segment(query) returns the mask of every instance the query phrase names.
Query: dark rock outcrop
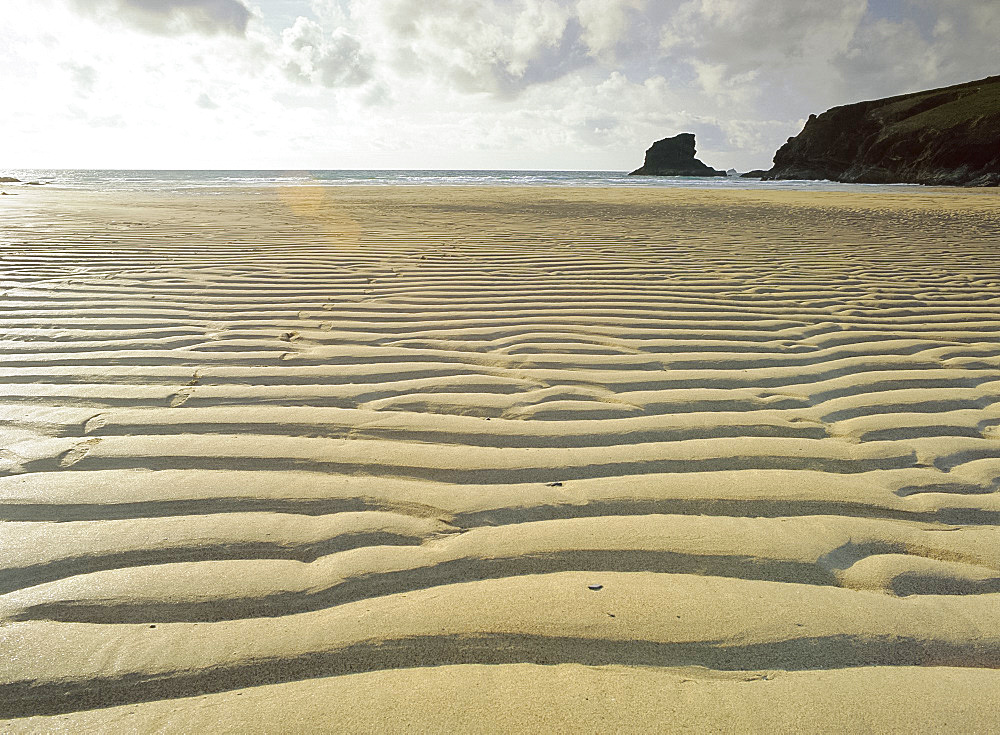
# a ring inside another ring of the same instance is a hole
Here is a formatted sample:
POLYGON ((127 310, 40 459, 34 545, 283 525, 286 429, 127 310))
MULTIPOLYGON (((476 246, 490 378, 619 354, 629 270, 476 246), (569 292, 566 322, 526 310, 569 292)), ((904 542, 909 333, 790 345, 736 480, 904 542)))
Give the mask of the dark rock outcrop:
POLYGON ((646 152, 643 166, 628 175, 672 176, 695 176, 699 177, 718 176, 726 176, 726 172, 713 169, 696 158, 695 135, 691 133, 682 133, 671 138, 666 138, 655 142, 646 152))
POLYGON ((19 179, 12 177, 4 176, 0 176, 0 183, 19 183, 20 181, 19 179))
POLYGON ((741 178, 747 178, 760 179, 767 175, 768 171, 756 169, 747 172, 740 175, 741 178))
POLYGON ((792 138, 775 153, 773 167, 765 174, 764 179, 826 179, 843 182, 870 183, 913 183, 941 185, 994 186, 1000 184, 1000 75, 955 86, 835 107, 818 116, 811 115, 801 133, 792 138))

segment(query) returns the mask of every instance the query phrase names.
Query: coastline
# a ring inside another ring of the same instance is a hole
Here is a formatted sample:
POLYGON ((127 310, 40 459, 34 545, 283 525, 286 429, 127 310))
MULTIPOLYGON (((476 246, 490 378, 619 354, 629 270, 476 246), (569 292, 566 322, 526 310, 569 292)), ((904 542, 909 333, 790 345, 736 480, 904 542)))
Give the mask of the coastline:
MULTIPOLYGON (((74 191, 184 193, 194 190, 269 189, 293 186, 316 186, 350 188, 370 186, 383 187, 410 187, 592 188, 745 190, 888 193, 928 188, 917 184, 848 184, 826 180, 761 180, 737 176, 713 177, 667 176, 631 176, 625 171, 491 170, 301 170, 124 170, 102 169, 9 169, 22 182, 8 186, 12 191, 48 187, 74 191), (30 181, 40 182, 44 187, 25 186, 30 181)), ((932 187, 960 190, 964 187, 932 187)))

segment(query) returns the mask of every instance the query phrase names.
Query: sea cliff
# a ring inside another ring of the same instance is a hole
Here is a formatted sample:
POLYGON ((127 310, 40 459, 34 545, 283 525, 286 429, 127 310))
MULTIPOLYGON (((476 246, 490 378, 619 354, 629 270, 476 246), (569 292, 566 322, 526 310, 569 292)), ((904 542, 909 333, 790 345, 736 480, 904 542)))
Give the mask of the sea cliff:
POLYGON ((946 185, 993 186, 1000 184, 1000 75, 980 80, 943 88, 835 107, 817 116, 812 114, 800 134, 789 139, 775 154, 773 167, 763 175, 765 179, 827 179, 844 182, 871 183, 912 183, 946 185))
POLYGON ((726 172, 711 168, 695 157, 695 135, 691 133, 683 133, 656 141, 646 152, 643 166, 628 175, 671 176, 727 176, 726 172))

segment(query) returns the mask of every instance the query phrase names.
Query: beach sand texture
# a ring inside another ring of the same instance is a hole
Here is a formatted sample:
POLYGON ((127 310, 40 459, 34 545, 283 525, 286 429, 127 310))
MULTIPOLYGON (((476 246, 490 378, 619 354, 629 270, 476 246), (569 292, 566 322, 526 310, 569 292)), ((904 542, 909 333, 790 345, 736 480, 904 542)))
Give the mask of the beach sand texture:
POLYGON ((304 187, 177 194, 32 191, 4 199, 0 213, 0 716, 4 732, 214 732, 346 730, 771 731, 788 728, 857 731, 985 731, 995 727, 1000 688, 1000 199, 996 192, 832 193, 631 189, 304 187))

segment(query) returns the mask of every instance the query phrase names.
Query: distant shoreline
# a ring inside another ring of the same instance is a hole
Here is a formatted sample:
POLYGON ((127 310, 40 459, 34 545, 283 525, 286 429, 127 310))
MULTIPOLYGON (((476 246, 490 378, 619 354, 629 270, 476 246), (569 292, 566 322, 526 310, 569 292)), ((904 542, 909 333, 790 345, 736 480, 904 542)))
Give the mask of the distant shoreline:
MULTIPOLYGON (((183 190, 263 188, 297 186, 449 186, 663 188, 818 191, 873 191, 927 190, 924 186, 909 184, 848 184, 819 180, 761 181, 736 177, 629 177, 626 171, 457 170, 378 170, 344 169, 302 171, 253 169, 233 170, 25 169, 8 169, 1 173, 19 178, 22 182, 37 181, 48 187, 64 189, 106 191, 179 191, 183 190)), ((24 188, 26 183, 4 184, 12 191, 24 188)))

